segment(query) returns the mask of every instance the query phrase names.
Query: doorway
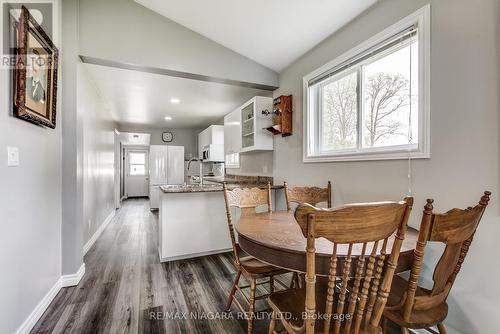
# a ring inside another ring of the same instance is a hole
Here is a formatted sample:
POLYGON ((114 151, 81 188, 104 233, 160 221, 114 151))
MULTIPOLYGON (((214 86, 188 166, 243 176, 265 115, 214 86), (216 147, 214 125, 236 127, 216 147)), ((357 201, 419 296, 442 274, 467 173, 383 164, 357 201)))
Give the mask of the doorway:
POLYGON ((149 152, 147 149, 131 148, 127 148, 125 151, 125 197, 147 197, 149 194, 149 152))

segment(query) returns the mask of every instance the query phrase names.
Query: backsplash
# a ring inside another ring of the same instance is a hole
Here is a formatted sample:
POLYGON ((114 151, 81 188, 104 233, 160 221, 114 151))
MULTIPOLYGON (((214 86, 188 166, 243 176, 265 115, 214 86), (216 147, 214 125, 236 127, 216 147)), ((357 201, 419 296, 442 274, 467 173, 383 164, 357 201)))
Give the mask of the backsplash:
POLYGON ((228 183, 250 184, 265 184, 269 181, 272 185, 273 183, 273 177, 267 176, 262 176, 240 175, 234 175, 226 174, 224 181, 228 183))
POLYGON ((273 152, 271 151, 269 152, 241 153, 240 156, 240 168, 226 168, 226 174, 233 175, 243 175, 266 176, 273 176, 273 152))

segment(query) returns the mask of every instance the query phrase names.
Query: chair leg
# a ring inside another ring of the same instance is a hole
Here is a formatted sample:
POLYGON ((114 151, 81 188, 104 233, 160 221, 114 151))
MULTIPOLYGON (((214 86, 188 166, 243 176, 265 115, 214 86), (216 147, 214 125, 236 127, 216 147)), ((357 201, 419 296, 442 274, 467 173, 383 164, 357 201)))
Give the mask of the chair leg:
POLYGON ((270 323, 269 325, 269 329, 268 334, 274 334, 274 330, 276 325, 277 315, 276 311, 273 310, 270 323))
POLYGON ((388 321, 386 317, 383 317, 382 322, 382 332, 383 334, 387 334, 388 326, 388 321))
POLYGON ((443 323, 439 323, 438 325, 437 323, 437 327, 440 334, 447 334, 447 331, 443 323))
POLYGON ((292 276, 291 285, 290 283, 290 288, 300 288, 300 281, 299 276, 297 272, 293 272, 292 276))
POLYGON ((299 288, 301 288, 305 286, 305 274, 301 274, 297 273, 298 280, 299 288))
POLYGON ((231 305, 237 288, 235 287, 238 285, 241 274, 241 270, 238 270, 233 283, 229 296, 226 308, 227 311, 230 311, 231 305))
POLYGON ((408 334, 410 333, 408 329, 409 328, 403 327, 401 327, 401 333, 404 334, 408 334))
POLYGON ((248 334, 252 334, 253 332, 253 323, 255 316, 255 303, 256 283, 256 279, 252 277, 251 282, 249 299, 249 303, 248 322, 247 332, 248 334))

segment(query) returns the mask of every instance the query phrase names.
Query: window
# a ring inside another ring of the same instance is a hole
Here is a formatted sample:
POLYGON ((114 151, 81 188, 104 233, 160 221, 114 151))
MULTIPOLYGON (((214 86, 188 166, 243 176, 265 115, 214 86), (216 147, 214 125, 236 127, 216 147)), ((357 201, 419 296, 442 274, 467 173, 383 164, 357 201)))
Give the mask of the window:
POLYGON ((349 52, 310 74, 304 77, 305 114, 304 131, 304 162, 327 161, 398 159, 411 157, 418 158, 429 158, 428 104, 429 78, 429 6, 406 18, 349 52))
POLYGON ((229 153, 225 155, 225 168, 240 168, 240 157, 239 153, 229 153))
POLYGON ((146 175, 146 153, 144 152, 129 152, 129 162, 130 170, 129 175, 132 176, 142 176, 146 175))

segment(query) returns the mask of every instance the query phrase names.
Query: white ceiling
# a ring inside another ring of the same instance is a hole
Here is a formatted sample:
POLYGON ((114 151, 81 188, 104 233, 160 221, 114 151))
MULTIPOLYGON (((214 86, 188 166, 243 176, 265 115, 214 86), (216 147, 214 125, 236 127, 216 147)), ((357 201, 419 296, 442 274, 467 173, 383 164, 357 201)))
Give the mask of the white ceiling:
POLYGON ((123 145, 128 146, 149 146, 150 144, 150 139, 151 135, 146 133, 121 132, 120 135, 120 140, 123 145))
POLYGON ((200 34, 259 63, 279 72, 313 47, 347 23, 373 4, 376 0, 226 0, 212 0, 208 1, 192 0, 134 0, 138 3, 200 34))
POLYGON ((272 92, 237 86, 173 77, 162 75, 89 64, 85 64, 103 97, 109 105, 115 121, 125 125, 142 125, 155 128, 202 128, 218 121, 224 116, 254 96, 258 95, 270 96, 272 92), (170 102, 170 98, 177 98, 181 101, 178 105, 170 102), (166 115, 173 118, 169 121, 165 120, 166 115))

